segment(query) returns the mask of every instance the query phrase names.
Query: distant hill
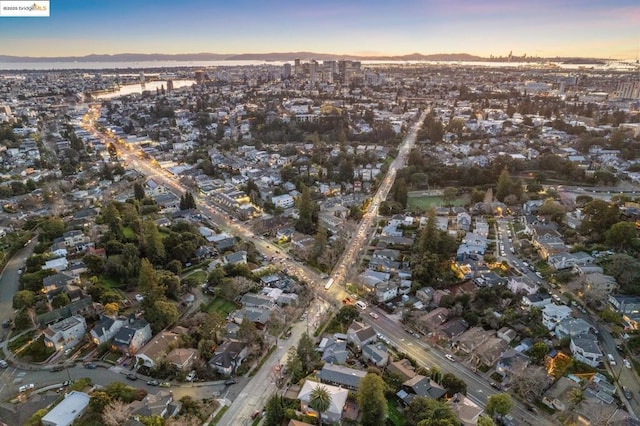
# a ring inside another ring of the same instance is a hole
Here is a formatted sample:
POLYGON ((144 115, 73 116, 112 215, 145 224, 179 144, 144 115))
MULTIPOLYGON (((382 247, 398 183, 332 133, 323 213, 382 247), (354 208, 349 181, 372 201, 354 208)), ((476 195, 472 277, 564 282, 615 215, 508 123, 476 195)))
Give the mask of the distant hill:
MULTIPOLYGON (((418 53, 393 56, 376 56, 342 55, 326 53, 308 52, 297 52, 248 53, 238 54, 197 53, 177 54, 152 54, 128 53, 108 55, 104 54, 94 54, 82 56, 48 57, 31 57, 0 55, 0 63, 10 63, 25 62, 30 63, 53 62, 137 62, 174 61, 178 62, 195 61, 251 60, 258 61, 292 61, 297 58, 304 60, 314 59, 319 60, 363 60, 386 61, 492 61, 501 62, 507 58, 485 58, 465 53, 447 53, 426 55, 418 53)), ((594 59, 580 58, 526 58, 527 61, 551 60, 576 61, 580 63, 593 63, 594 59)))

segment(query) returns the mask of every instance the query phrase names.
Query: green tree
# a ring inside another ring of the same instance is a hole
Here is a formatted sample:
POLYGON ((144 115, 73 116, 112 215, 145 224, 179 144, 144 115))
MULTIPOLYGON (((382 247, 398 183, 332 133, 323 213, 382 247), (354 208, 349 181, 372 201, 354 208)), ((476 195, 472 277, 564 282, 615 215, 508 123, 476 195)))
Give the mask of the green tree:
POLYGON ((265 426, 277 426, 281 425, 285 417, 285 411, 282 399, 279 395, 273 395, 269 400, 266 405, 266 412, 264 422, 265 426))
POLYGON ((145 318, 150 324, 154 334, 175 323, 179 315, 176 305, 174 303, 164 300, 157 300, 153 305, 145 310, 145 318))
POLYGON ((442 379, 442 385, 446 390, 448 395, 451 396, 457 393, 466 395, 466 383, 454 375, 450 373, 445 373, 442 379))
POLYGON ((549 351, 549 348, 546 343, 542 342, 537 342, 530 348, 529 355, 533 363, 540 365, 549 351))
POLYGON ((607 243, 619 250, 623 250, 631 247, 633 242, 637 237, 637 231, 634 223, 624 221, 620 221, 612 225, 605 235, 607 243))
POLYGON ((407 207, 408 197, 408 187, 406 182, 404 178, 397 178, 392 188, 393 200, 397 202, 401 205, 403 209, 407 207))
POLYGON ((550 216, 553 221, 559 224, 563 223, 566 211, 564 207, 561 204, 557 203, 552 199, 547 199, 538 210, 538 214, 544 216, 550 216))
POLYGON ((29 308, 33 306, 35 300, 35 296, 33 292, 28 290, 21 290, 16 292, 13 298, 13 308, 18 309, 29 308))
POLYGON ((296 230, 304 234, 311 235, 315 233, 317 225, 319 208, 317 203, 313 202, 311 198, 309 187, 303 186, 301 195, 297 203, 299 213, 299 217, 295 225, 296 230))
POLYGON ((150 220, 144 221, 142 234, 141 247, 143 256, 149 259, 153 264, 162 265, 165 258, 165 248, 159 231, 156 224, 150 220))
POLYGON ((300 359, 303 372, 306 375, 315 369, 317 365, 320 360, 320 354, 315 350, 315 346, 313 341, 308 333, 304 333, 301 337, 296 350, 297 357, 300 359))
POLYGON ((64 293, 60 293, 56 295, 55 295, 51 303, 53 308, 56 309, 69 305, 71 302, 69 297, 68 294, 64 293))
POLYGON ((583 390, 579 387, 575 387, 568 392, 567 397, 568 402, 571 404, 573 410, 583 402, 585 401, 586 397, 583 390))
POLYGON ((605 201, 599 199, 595 199, 584 206, 583 211, 585 216, 580 225, 580 232, 585 235, 591 236, 594 241, 600 241, 604 237, 606 232, 611 226, 619 221, 620 215, 618 207, 605 201))
POLYGON ((62 236, 66 229, 66 224, 62 219, 58 218, 51 218, 43 221, 40 226, 40 232, 41 238, 45 241, 51 241, 56 238, 62 236))
POLYGON ((501 417, 505 416, 513 407, 514 403, 511 397, 508 393, 497 393, 492 395, 488 398, 485 410, 491 417, 497 414, 501 417))
POLYGON ((512 181, 509 172, 507 168, 504 168, 501 173, 498 180, 496 191, 496 197, 499 201, 503 201, 511 192, 512 181))
POLYGON ((387 403, 384 393, 385 387, 384 380, 377 374, 369 373, 361 380, 357 397, 362 415, 361 420, 362 424, 374 426, 381 426, 386 425, 387 403))
POLYGON ((490 417, 482 415, 478 418, 477 422, 477 426, 495 426, 495 424, 493 420, 490 417))
POLYGON ((360 315, 360 311, 358 309, 355 305, 346 305, 341 308, 336 314, 336 320, 344 326, 350 325, 354 320, 358 319, 360 315))
POLYGON ((104 410, 107 405, 112 402, 112 397, 106 392, 102 390, 96 390, 91 393, 89 404, 89 411, 94 413, 101 414, 104 410))
POLYGON ((460 423, 457 417, 446 403, 420 396, 416 396, 412 401, 405 412, 406 417, 409 424, 429 426, 435 425, 442 426, 458 426, 460 423))
POLYGON ((133 186, 134 192, 134 198, 137 200, 142 200, 144 199, 146 195, 144 189, 140 183, 136 182, 133 186))
POLYGON ((454 187, 446 187, 443 192, 443 199, 445 206, 450 207, 452 206, 454 201, 456 200, 458 193, 458 188, 454 187))
POLYGON ((322 413, 328 410, 331 404, 331 396, 329 392, 325 386, 319 384, 315 386, 310 395, 309 406, 318 413, 318 417, 319 425, 322 425, 322 413))

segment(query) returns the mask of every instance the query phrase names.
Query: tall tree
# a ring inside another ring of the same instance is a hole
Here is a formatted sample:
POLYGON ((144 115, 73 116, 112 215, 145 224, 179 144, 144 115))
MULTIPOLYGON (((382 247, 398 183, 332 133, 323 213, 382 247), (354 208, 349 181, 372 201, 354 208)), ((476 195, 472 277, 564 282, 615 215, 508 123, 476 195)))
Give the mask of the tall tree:
POLYGON ((296 230, 307 235, 311 235, 315 233, 317 225, 319 208, 317 204, 312 201, 309 188, 305 186, 303 186, 301 195, 297 204, 299 215, 299 217, 295 225, 296 230))
POLYGON ((146 220, 143 225, 143 230, 141 240, 142 251, 144 256, 150 260, 153 264, 160 265, 162 264, 165 258, 165 248, 160 233, 156 224, 150 220, 146 220))
POLYGON ((143 200, 145 197, 145 192, 143 187, 139 182, 135 182, 133 187, 134 191, 134 198, 137 200, 143 200))
POLYGON ((635 223, 621 221, 612 225, 606 233, 606 242, 619 250, 623 250, 632 246, 633 241, 637 238, 638 234, 635 223))
POLYGON ((514 403, 511 397, 508 393, 502 393, 492 394, 488 399, 486 404, 485 411, 491 416, 498 415, 501 417, 505 416, 513 407, 514 403))
POLYGON ((310 395, 309 407, 316 411, 318 414, 319 425, 322 425, 322 413, 328 410, 331 404, 331 396, 329 392, 325 386, 318 384, 312 391, 310 395))
POLYGON ((496 197, 499 201, 503 201, 511 192, 512 181, 509 172, 507 168, 504 168, 500 174, 497 184, 496 193, 496 197))
POLYGON ((315 350, 315 346, 311 338, 308 333, 304 333, 300 339, 297 348, 296 353, 298 358, 300 359, 302 368, 305 375, 308 374, 315 369, 320 359, 319 353, 315 350))
POLYGON ((361 380, 357 396, 362 415, 361 422, 366 425, 377 426, 382 426, 386 425, 387 406, 387 402, 384 394, 385 386, 383 379, 377 374, 369 373, 361 380))
POLYGON ((407 184, 404 178, 398 178, 395 182, 393 188, 393 200, 401 204, 403 208, 407 208, 408 196, 408 189, 407 184))
POLYGON ((277 426, 281 425, 283 420, 285 417, 285 411, 282 399, 283 398, 277 395, 273 395, 267 403, 266 408, 266 413, 264 422, 265 426, 277 426))

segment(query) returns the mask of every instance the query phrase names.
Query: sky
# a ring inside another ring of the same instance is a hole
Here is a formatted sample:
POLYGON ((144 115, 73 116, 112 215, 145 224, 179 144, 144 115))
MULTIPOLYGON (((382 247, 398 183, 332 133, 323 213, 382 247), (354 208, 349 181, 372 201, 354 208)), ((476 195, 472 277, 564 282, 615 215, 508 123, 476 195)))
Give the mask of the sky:
POLYGON ((637 59, 640 52, 640 0, 634 0, 340 0, 50 0, 50 18, 20 18, 0 17, 0 55, 35 56, 81 56, 90 54, 145 53, 256 53, 301 51, 361 55, 398 55, 414 53, 467 53, 482 56, 505 56, 509 54, 546 57, 565 56, 622 59, 637 59))

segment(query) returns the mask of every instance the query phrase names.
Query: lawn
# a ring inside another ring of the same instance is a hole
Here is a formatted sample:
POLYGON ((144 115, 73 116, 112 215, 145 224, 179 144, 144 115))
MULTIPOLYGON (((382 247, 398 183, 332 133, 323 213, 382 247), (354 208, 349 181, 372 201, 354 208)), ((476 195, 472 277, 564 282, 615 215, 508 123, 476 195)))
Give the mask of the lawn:
POLYGON ((398 408, 398 402, 396 398, 393 398, 387 401, 387 419, 389 424, 389 422, 395 426, 405 426, 405 421, 404 416, 399 412, 398 408))
POLYGON ((20 354, 22 359, 26 361, 37 362, 42 362, 48 359, 55 352, 55 348, 45 346, 44 341, 44 335, 41 335, 38 339, 34 340, 26 347, 24 351, 20 354))
POLYGON ((123 284, 120 282, 111 278, 107 277, 103 275, 99 275, 99 280, 104 286, 108 288, 115 289, 123 287, 123 284))
MULTIPOLYGON (((412 210, 416 210, 427 211, 433 208, 440 207, 444 206, 444 202, 443 197, 439 196, 425 196, 413 197, 409 196, 407 204, 407 207, 412 210)), ((459 197, 450 203, 454 206, 461 206, 465 205, 468 201, 467 197, 459 197)))
POLYGON ((122 231, 123 237, 127 240, 134 240, 136 239, 136 235, 132 228, 127 226, 126 227, 122 227, 122 231))
POLYGON ((205 271, 199 270, 187 275, 187 277, 190 277, 198 282, 198 284, 202 284, 206 279, 207 278, 207 274, 205 271))
POLYGON ((215 298, 205 307, 204 311, 208 313, 212 313, 216 312, 225 317, 229 314, 237 309, 237 306, 233 303, 224 299, 220 298, 215 298))
POLYGON ((35 329, 34 331, 28 332, 12 340, 7 344, 7 348, 12 352, 14 352, 26 344, 33 338, 35 334, 35 329))

